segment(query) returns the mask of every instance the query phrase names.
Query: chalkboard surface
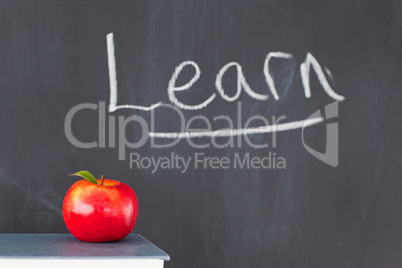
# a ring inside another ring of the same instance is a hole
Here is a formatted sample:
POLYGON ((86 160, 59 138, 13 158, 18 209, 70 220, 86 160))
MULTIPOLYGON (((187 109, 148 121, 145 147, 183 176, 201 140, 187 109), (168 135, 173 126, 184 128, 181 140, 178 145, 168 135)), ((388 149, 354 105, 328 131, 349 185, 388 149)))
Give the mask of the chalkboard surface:
POLYGON ((402 262, 402 185, 401 181, 402 21, 402 3, 397 0, 284 1, 280 0, 108 1, 42 0, 38 1, 0 0, 0 233, 67 233, 61 211, 64 195, 77 178, 66 176, 80 170, 90 170, 98 179, 101 175, 130 184, 137 194, 141 208, 134 232, 142 235, 172 256, 166 267, 399 267, 402 262))

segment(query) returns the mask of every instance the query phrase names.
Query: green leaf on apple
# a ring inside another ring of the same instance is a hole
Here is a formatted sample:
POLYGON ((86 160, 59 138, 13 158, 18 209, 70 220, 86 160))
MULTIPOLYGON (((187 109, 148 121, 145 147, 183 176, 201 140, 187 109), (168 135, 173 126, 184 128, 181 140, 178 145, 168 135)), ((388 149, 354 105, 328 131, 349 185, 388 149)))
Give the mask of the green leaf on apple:
POLYGON ((69 174, 69 176, 77 176, 81 177, 90 182, 96 184, 98 184, 96 178, 88 171, 83 170, 85 171, 80 171, 73 174, 69 174))

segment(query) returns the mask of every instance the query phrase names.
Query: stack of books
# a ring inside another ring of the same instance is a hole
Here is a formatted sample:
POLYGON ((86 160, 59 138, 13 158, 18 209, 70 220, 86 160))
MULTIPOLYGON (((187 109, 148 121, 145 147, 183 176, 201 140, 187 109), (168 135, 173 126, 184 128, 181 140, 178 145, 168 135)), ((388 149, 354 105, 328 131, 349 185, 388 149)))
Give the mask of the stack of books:
POLYGON ((162 268, 165 262, 171 258, 163 251, 143 237, 137 234, 131 234, 124 239, 116 242, 98 243, 90 243, 79 241, 70 234, 0 234, 0 267, 4 268, 13 267, 48 268, 78 268, 82 267, 89 268, 131 267, 142 268, 162 268))

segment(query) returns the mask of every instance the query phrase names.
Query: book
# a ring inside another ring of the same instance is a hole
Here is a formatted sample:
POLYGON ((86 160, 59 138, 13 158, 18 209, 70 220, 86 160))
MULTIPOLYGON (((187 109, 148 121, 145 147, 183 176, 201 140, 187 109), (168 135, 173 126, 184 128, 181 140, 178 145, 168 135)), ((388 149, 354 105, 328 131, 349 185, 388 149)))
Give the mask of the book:
POLYGON ((115 267, 158 268, 162 268, 165 262, 170 259, 169 255, 143 237, 137 234, 131 234, 122 240, 114 242, 98 243, 81 242, 70 234, 0 234, 0 267, 19 267, 42 268, 67 268, 94 267, 98 268, 115 267))

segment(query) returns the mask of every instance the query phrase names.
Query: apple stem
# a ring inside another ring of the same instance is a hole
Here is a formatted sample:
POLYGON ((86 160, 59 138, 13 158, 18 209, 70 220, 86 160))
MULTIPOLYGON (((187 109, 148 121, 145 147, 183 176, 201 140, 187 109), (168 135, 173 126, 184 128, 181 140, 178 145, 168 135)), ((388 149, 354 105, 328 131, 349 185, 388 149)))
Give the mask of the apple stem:
POLYGON ((104 175, 101 175, 101 185, 103 185, 105 177, 104 175))

